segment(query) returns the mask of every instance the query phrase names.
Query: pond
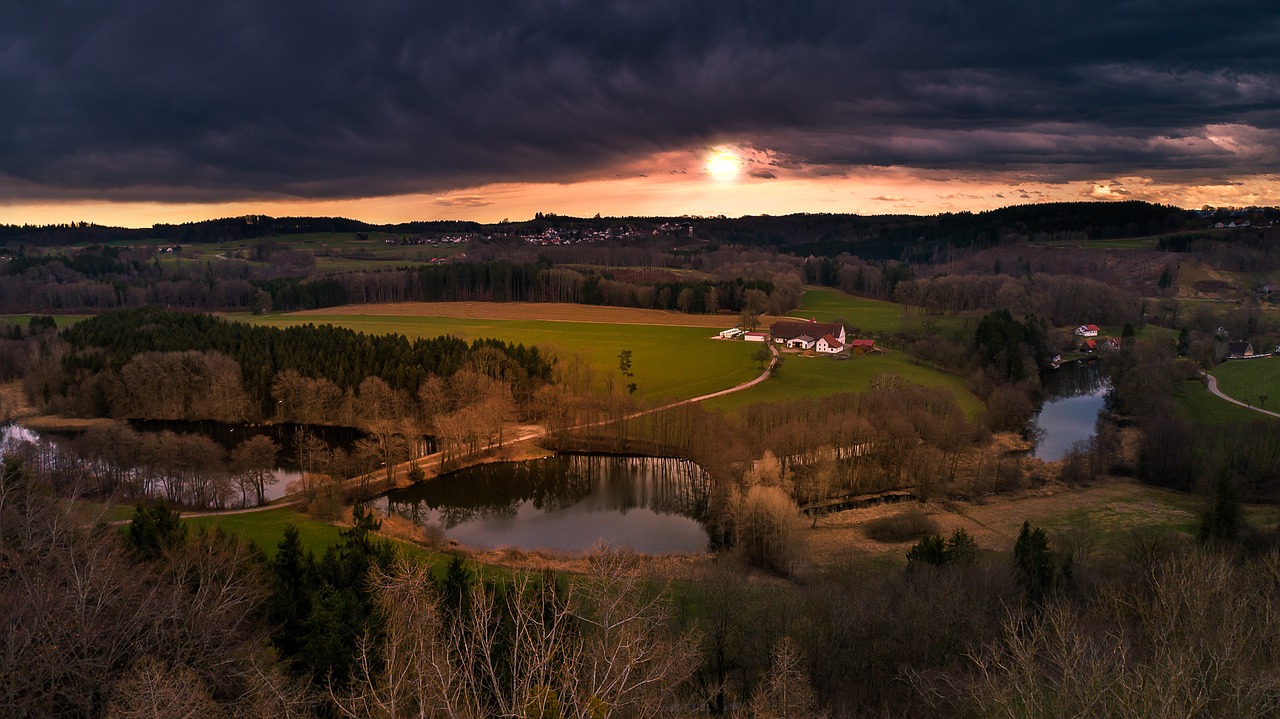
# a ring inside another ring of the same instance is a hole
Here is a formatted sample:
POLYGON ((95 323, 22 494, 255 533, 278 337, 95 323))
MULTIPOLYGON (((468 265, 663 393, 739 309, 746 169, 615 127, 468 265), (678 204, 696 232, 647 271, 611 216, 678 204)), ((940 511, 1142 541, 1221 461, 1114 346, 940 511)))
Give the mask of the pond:
POLYGON ((1065 456, 1075 442, 1088 439, 1094 434, 1099 413, 1104 409, 1107 394, 1110 390, 1110 382, 1097 362, 1074 362, 1042 375, 1042 385, 1046 391, 1046 398, 1040 410, 1031 420, 1037 439, 1033 455, 1050 462, 1065 456))
POLYGON ((442 530, 446 536, 468 546, 480 548, 514 547, 525 550, 544 549, 579 552, 601 543, 649 554, 704 552, 710 540, 704 527, 711 480, 697 464, 682 459, 593 455, 559 455, 537 460, 489 464, 466 469, 387 494, 373 503, 381 509, 442 530))
MULTIPOLYGON (((289 484, 300 478, 302 473, 295 451, 294 439, 305 429, 330 446, 350 451, 356 440, 363 436, 361 432, 350 428, 288 424, 263 425, 226 424, 214 422, 190 422, 147 420, 130 420, 127 426, 139 433, 153 434, 167 431, 180 435, 201 435, 212 439, 228 453, 240 443, 254 436, 262 435, 270 437, 279 448, 273 470, 276 482, 266 486, 264 494, 267 502, 284 496, 289 484)), ((14 451, 23 445, 31 446, 54 463, 74 467, 79 432, 51 432, 35 431, 17 424, 0 425, 0 454, 14 451)), ((116 465, 124 473, 134 472, 137 467, 116 465)), ((240 497, 236 496, 230 505, 240 506, 240 497)))
MULTIPOLYGON (((279 448, 273 473, 277 481, 267 486, 264 493, 265 499, 269 502, 284 496, 288 486, 302 477, 302 468, 296 452, 296 437, 305 430, 330 446, 349 452, 364 434, 353 428, 317 425, 305 425, 288 423, 247 425, 204 421, 150 420, 128 420, 129 427, 140 432, 157 432, 168 431, 177 434, 199 434, 214 440, 229 453, 241 442, 258 435, 270 437, 279 448)), ((428 451, 434 451, 434 444, 430 444, 428 451)))

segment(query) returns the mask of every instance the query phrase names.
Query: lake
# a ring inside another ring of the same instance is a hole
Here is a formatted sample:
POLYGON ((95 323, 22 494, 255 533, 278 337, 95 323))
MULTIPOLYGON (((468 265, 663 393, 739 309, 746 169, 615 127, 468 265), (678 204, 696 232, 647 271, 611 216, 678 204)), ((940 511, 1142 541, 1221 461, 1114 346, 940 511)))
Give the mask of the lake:
MULTIPOLYGON (((212 422, 188 422, 153 420, 131 420, 126 423, 136 432, 152 434, 166 431, 181 435, 198 434, 212 439, 228 452, 241 442, 258 435, 269 436, 279 447, 273 472, 277 481, 265 488, 264 496, 268 502, 283 496, 289 484, 300 478, 302 473, 294 448, 294 439, 304 430, 310 432, 329 445, 349 451, 363 433, 351 428, 286 424, 262 425, 227 424, 212 422)), ((50 457, 62 456, 70 463, 75 455, 74 449, 79 432, 39 432, 14 424, 0 426, 0 454, 14 451, 24 444, 34 446, 43 454, 50 457)), ((230 505, 240 507, 239 496, 230 505)), ((135 467, 125 466, 121 470, 131 472, 135 467)), ((430 450, 435 446, 424 438, 430 450)))
POLYGON ((1108 379, 1097 362, 1084 363, 1074 362, 1042 375, 1042 385, 1046 391, 1046 398, 1040 410, 1031 420, 1037 436, 1034 456, 1049 461, 1060 459, 1065 456, 1075 442, 1088 439, 1094 435, 1099 413, 1104 409, 1107 395, 1111 387, 1108 379))
POLYGON ((683 459, 592 455, 557 455, 549 458, 475 466, 392 492, 373 502, 381 509, 426 525, 440 527, 446 536, 467 546, 481 548, 513 547, 525 550, 546 549, 581 552, 601 543, 649 554, 703 552, 710 542, 703 524, 706 518, 711 479, 698 465, 683 459))

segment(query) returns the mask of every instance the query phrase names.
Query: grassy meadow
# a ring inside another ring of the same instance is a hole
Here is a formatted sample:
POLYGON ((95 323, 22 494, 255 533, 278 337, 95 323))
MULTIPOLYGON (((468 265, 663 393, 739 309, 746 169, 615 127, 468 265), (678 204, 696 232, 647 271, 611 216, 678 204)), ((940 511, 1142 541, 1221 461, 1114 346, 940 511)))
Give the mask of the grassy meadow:
MULTIPOLYGON (((52 315, 56 325, 60 329, 65 328, 90 316, 91 315, 52 315)), ((26 329, 33 315, 0 315, 0 324, 17 324, 26 329)))
POLYGON ((1225 394, 1240 401, 1251 402, 1256 405, 1276 412, 1280 406, 1280 357, 1258 359, 1229 361, 1215 368, 1212 373, 1217 378, 1219 389, 1225 394), (1267 396, 1265 404, 1261 403, 1261 396, 1267 396))
MULTIPOLYGON (((184 245, 180 254, 160 256, 160 262, 170 266, 200 266, 208 262, 220 262, 240 251, 250 251, 258 242, 269 242, 279 248, 298 250, 315 253, 315 271, 319 274, 413 266, 429 263, 432 258, 448 257, 460 251, 460 245, 402 245, 387 244, 387 239, 398 239, 401 235, 379 232, 370 232, 365 239, 359 239, 355 233, 310 233, 249 240, 238 240, 215 243, 184 245)), ((264 266, 268 263, 250 262, 256 266, 264 266)), ((171 244, 156 240, 155 244, 171 244)))
POLYGON ((845 360, 822 356, 808 356, 784 353, 782 366, 773 378, 747 390, 706 401, 704 405, 711 409, 734 410, 750 404, 786 401, 801 398, 812 398, 841 393, 866 391, 875 378, 883 374, 895 374, 912 383, 946 388, 952 392, 960 406, 971 419, 982 412, 981 402, 968 389, 963 378, 916 363, 902 352, 889 350, 879 354, 855 355, 845 360))
POLYGON ((792 317, 815 318, 819 321, 829 322, 842 317, 850 327, 856 327, 863 334, 875 334, 898 331, 902 325, 905 306, 885 301, 853 296, 832 288, 816 286, 807 286, 799 307, 787 314, 792 317))
POLYGON ((219 527, 227 532, 252 541, 269 556, 273 556, 279 544, 283 539, 286 526, 292 524, 298 528, 300 540, 304 547, 318 555, 340 540, 339 527, 315 520, 290 507, 283 507, 259 512, 213 516, 184 515, 184 520, 190 525, 196 527, 219 527))
POLYGON ((1213 395, 1204 385, 1197 381, 1185 381, 1175 388, 1174 394, 1179 414, 1186 419, 1192 419, 1214 424, 1230 424, 1263 421, 1278 421, 1264 415, 1225 401, 1213 395))

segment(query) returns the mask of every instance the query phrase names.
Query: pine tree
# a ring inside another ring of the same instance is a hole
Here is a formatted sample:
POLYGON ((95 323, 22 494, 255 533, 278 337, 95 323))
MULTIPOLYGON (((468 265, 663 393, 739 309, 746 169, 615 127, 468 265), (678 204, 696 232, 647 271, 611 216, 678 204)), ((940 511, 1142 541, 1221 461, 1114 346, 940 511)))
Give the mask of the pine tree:
POLYGON ((1028 520, 1024 524, 1016 541, 1014 549, 1014 562, 1019 583, 1023 588, 1032 604, 1038 604, 1047 596, 1054 586, 1054 559, 1049 547, 1048 536, 1042 528, 1032 528, 1028 520))
POLYGON ((143 561, 155 561, 167 551, 183 544, 186 538, 186 526, 181 522, 179 513, 171 510, 163 502, 148 507, 140 503, 136 505, 133 518, 125 532, 125 543, 136 558, 143 561))
POLYGON ((267 603, 267 617, 276 629, 275 643, 285 657, 295 656, 301 650, 306 638, 307 620, 312 608, 312 595, 315 583, 314 568, 314 556, 302 546, 297 528, 294 524, 288 524, 285 529, 284 538, 278 546, 276 554, 270 565, 273 575, 274 593, 267 603))

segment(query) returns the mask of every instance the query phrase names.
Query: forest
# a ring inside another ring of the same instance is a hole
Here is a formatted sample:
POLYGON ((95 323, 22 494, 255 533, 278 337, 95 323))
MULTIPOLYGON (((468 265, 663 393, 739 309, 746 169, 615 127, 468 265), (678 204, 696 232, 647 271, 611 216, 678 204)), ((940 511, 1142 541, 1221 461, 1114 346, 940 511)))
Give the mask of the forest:
MULTIPOLYGON (((401 335, 369 335, 327 325, 281 329, 236 323, 208 315, 144 308, 103 314, 79 323, 60 335, 45 337, 40 351, 61 361, 35 364, 26 376, 28 394, 72 414, 183 420, 258 421, 276 417, 285 398, 274 389, 284 373, 327 383, 321 395, 351 393, 373 376, 394 392, 415 392, 430 376, 449 377, 465 366, 480 367, 490 376, 504 380, 520 399, 527 400, 538 387, 550 379, 551 359, 542 356, 538 349, 485 338, 469 344, 452 336, 410 341, 401 335)), ((341 414, 326 423, 342 423, 341 414)))

